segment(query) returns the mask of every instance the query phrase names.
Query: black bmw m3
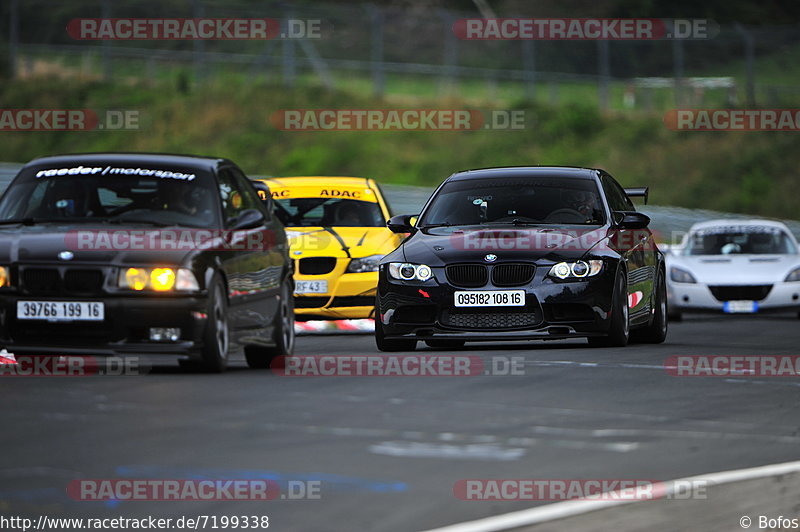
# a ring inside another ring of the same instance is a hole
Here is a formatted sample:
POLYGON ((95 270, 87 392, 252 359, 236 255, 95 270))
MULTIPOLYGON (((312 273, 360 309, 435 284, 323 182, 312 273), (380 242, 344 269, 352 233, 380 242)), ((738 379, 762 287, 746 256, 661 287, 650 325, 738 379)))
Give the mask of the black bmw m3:
POLYGON ((226 159, 154 154, 88 154, 39 158, 25 165, 0 199, 0 346, 15 354, 32 356, 99 355, 174 356, 184 364, 221 372, 232 354, 243 351, 249 366, 267 368, 273 356, 291 354, 294 341, 291 265, 284 228, 269 209, 270 199, 263 201, 239 167, 226 159))
POLYGON ((411 235, 381 262, 376 302, 376 345, 382 351, 412 351, 420 340, 432 347, 458 347, 469 341, 587 338, 592 346, 623 347, 631 340, 654 343, 664 342, 667 331, 667 319, 664 257, 655 244, 647 216, 636 211, 630 197, 647 197, 647 188, 624 189, 604 170, 566 167, 516 167, 473 170, 453 174, 436 189, 419 215, 397 215, 387 222, 390 230, 411 235))

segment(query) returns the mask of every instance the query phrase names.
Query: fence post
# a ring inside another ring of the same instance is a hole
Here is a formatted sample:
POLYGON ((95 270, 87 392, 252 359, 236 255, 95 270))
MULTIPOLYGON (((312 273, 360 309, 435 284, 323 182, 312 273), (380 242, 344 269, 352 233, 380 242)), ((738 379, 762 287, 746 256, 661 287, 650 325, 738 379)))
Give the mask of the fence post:
MULTIPOLYGON (((292 39, 284 37, 282 40, 282 73, 283 85, 286 87, 293 87, 295 83, 296 71, 295 43, 292 39)), ((284 24, 288 24, 288 20, 293 19, 293 13, 289 11, 286 11, 284 24)), ((284 30, 284 34, 287 35, 286 30, 284 30)))
POLYGON ((9 77, 12 79, 16 78, 17 74, 18 49, 19 41, 19 0, 11 0, 10 8, 9 25, 9 77))
POLYGON ((683 105, 684 99, 683 100, 684 72, 684 50, 682 41, 676 37, 672 42, 673 48, 673 55, 674 95, 675 106, 679 108, 683 105))
POLYGON ((558 81, 554 80, 550 80, 548 83, 548 101, 550 106, 556 106, 559 101, 559 90, 558 81))
POLYGON ((440 18, 444 23, 446 30, 443 59, 443 66, 444 76, 442 82, 443 87, 449 92, 457 75, 458 49, 458 41, 452 29, 454 18, 448 11, 441 9, 438 12, 440 18))
MULTIPOLYGON (((103 40, 101 45, 102 63, 102 74, 104 81, 109 82, 112 78, 111 49, 111 41, 107 39, 103 40)), ((101 11, 101 16, 105 19, 110 19, 112 15, 111 0, 103 0, 101 11)))
POLYGON ((755 86, 754 55, 755 42, 751 31, 748 30, 742 25, 738 23, 735 26, 737 31, 742 35, 745 47, 746 71, 746 100, 747 106, 752 108, 756 106, 755 86))
POLYGON ((609 83, 610 73, 609 40, 602 39, 597 41, 598 45, 598 96, 600 109, 604 111, 608 109, 609 105, 609 83))
MULTIPOLYGON (((203 84, 205 77, 204 65, 205 47, 205 42, 201 39, 193 39, 193 61, 195 81, 197 85, 203 84)), ((193 18, 202 18, 204 15, 204 11, 203 0, 192 0, 193 12, 193 18)))
POLYGON ((368 11, 371 23, 371 32, 370 63, 372 75, 373 87, 373 93, 375 97, 383 97, 385 90, 385 75, 383 66, 384 54, 384 13, 381 8, 373 4, 368 4, 365 6, 368 11))
POLYGON ((527 96, 532 102, 535 99, 536 93, 536 82, 535 59, 535 48, 533 40, 522 40, 522 55, 524 75, 526 87, 525 88, 527 96))

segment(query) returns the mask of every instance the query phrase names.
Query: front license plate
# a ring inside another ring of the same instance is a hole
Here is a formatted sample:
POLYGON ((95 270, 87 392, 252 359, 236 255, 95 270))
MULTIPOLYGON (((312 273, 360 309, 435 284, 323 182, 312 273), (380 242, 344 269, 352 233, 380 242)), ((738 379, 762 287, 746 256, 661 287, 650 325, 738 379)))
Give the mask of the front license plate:
POLYGON ((311 281, 295 280, 295 294, 324 294, 328 292, 328 282, 324 280, 320 281, 311 281))
POLYGON ((728 301, 724 303, 723 308, 724 312, 729 313, 756 313, 758 310, 758 304, 756 301, 740 300, 736 300, 734 301, 728 301))
POLYGON ((505 291, 456 291, 454 295, 456 307, 486 307, 509 306, 525 306, 525 290, 507 290, 505 291))
POLYGON ((104 303, 100 302, 80 302, 58 301, 17 301, 17 318, 21 320, 75 321, 104 321, 104 303))

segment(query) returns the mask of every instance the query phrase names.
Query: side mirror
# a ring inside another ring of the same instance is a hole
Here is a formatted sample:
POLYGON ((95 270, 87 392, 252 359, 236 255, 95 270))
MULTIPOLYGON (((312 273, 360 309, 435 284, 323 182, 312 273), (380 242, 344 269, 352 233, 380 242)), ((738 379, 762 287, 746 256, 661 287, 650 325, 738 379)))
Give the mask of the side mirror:
POLYGON ((246 209, 237 217, 233 219, 230 229, 233 230, 239 230, 252 229, 264 225, 266 220, 262 212, 256 209, 246 209))
POLYGON ((417 215, 407 215, 400 215, 394 216, 388 220, 387 225, 388 229, 394 233, 412 233, 416 231, 414 225, 415 219, 417 215))
POLYGON ((615 211, 614 216, 615 222, 617 226, 623 229, 642 229, 647 228, 650 222, 650 218, 646 215, 642 213, 634 211, 615 211))

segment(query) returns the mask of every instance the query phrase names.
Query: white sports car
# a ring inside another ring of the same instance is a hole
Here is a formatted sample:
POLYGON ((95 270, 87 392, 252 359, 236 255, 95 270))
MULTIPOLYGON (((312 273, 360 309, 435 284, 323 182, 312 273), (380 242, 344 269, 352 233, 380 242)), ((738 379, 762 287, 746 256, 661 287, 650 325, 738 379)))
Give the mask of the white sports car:
POLYGON ((693 225, 679 246, 671 247, 666 257, 669 314, 671 319, 680 320, 682 311, 720 311, 728 313, 752 313, 774 310, 800 311, 800 257, 797 240, 783 223, 763 220, 713 220, 693 225))

